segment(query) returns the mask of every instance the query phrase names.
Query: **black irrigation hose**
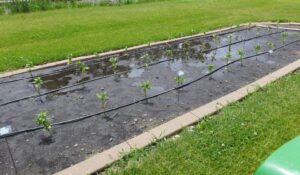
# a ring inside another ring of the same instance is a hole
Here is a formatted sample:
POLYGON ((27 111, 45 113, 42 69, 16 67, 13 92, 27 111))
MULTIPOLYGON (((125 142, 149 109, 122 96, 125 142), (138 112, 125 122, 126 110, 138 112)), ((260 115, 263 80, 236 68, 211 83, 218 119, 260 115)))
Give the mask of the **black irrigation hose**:
MULTIPOLYGON (((50 73, 47 73, 33 76, 33 78, 37 77, 42 77, 40 78, 51 75, 65 71, 69 70, 73 70, 72 69, 76 71, 76 66, 72 65, 70 65, 70 66, 62 70, 57 70, 50 73)), ((32 79, 32 77, 27 77, 23 78, 20 78, 12 80, 2 81, 1 80, 0 85, 3 84, 11 83, 19 81, 27 80, 32 79)), ((226 35, 226 34, 238 32, 250 29, 256 27, 254 26, 249 27, 236 30, 233 31, 223 32, 217 35, 219 36, 226 35)), ((185 40, 189 40, 202 39, 212 37, 213 34, 208 34, 210 35, 197 36, 193 38, 183 39, 185 40)), ((103 59, 107 59, 113 55, 116 55, 117 54, 112 54, 112 55, 104 56, 103 56, 101 60, 94 63, 95 64, 96 64, 103 60, 103 59)), ((136 52, 136 50, 129 50, 131 51, 127 51, 127 53, 136 52)), ((83 62, 87 63, 95 60, 93 59, 89 60, 83 62)), ((179 41, 172 41, 174 42, 169 42, 171 43, 175 43, 179 41)), ((34 72, 38 70, 35 70, 31 72, 34 72)), ((167 45, 170 43, 166 43, 167 45)), ((4 78, 0 78, 0 80, 2 79, 4 78)), ((182 41, 181 39, 180 42, 182 41)), ((229 28, 228 30, 230 30, 229 28)), ((215 33, 217 33, 216 31, 215 33)), ((143 52, 142 50, 141 52, 143 52)), ((7 78, 6 76, 5 78, 7 78)))
MULTIPOLYGON (((145 101, 162 95, 170 92, 176 90, 183 88, 215 73, 224 68, 241 60, 238 59, 221 66, 214 70, 198 78, 191 81, 180 86, 178 86, 152 96, 148 97, 129 103, 125 105, 113 108, 100 112, 88 115, 65 121, 52 124, 52 126, 57 126, 64 125, 84 120, 92 117, 110 112, 124 108, 145 101)), ((24 133, 32 132, 34 131, 43 129, 43 127, 34 127, 36 128, 32 128, 14 132, 0 136, 0 139, 6 138, 18 135, 24 133)), ((269 51, 265 51, 254 55, 249 56, 244 58, 244 60, 259 56, 265 54, 269 53, 269 51)), ((275 51, 285 47, 286 46, 293 44, 300 41, 299 39, 292 42, 283 45, 272 50, 274 50, 275 51)))
MULTIPOLYGON (((22 101, 33 98, 35 98, 50 94, 56 92, 66 89, 81 85, 83 85, 92 82, 102 79, 108 78, 114 76, 120 75, 126 73, 130 72, 128 71, 123 71, 115 74, 112 74, 96 78, 81 82, 66 86, 56 89, 43 93, 38 94, 25 97, 10 101, 0 104, 0 107, 10 104, 22 101)), ((248 41, 262 37, 269 36, 275 34, 281 33, 282 31, 278 32, 276 32, 258 36, 251 38, 246 39, 228 44, 218 47, 215 48, 202 51, 203 52, 208 52, 214 50, 215 50, 240 43, 248 41)), ((172 59, 168 59, 159 61, 152 63, 149 64, 149 67, 150 66, 173 60, 174 60, 174 58, 172 59)), ((136 68, 137 69, 145 68, 147 66, 143 65, 136 68)))

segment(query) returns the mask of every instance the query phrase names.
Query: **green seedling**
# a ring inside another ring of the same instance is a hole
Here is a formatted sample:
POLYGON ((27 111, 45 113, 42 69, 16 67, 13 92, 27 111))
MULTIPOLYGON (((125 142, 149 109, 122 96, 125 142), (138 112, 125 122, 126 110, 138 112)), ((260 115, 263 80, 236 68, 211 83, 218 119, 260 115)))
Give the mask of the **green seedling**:
POLYGON ((238 49, 237 51, 237 55, 238 54, 241 65, 242 66, 243 66, 244 52, 242 49, 238 49))
POLYGON ((141 58, 144 62, 145 66, 145 68, 149 68, 148 67, 151 61, 150 55, 147 53, 148 54, 144 54, 141 58))
POLYGON ((228 41, 229 47, 228 48, 229 50, 227 51, 231 52, 231 48, 233 35, 231 33, 228 37, 228 41))
POLYGON ((177 77, 176 75, 175 79, 177 86, 181 86, 183 83, 185 79, 184 74, 184 72, 183 71, 179 71, 177 74, 177 77))
POLYGON ((258 27, 257 26, 256 32, 256 36, 259 36, 260 32, 260 28, 258 27))
POLYGON ((182 48, 188 49, 189 48, 191 44, 190 41, 185 41, 182 46, 184 47, 182 48))
POLYGON ((88 72, 89 68, 86 64, 81 62, 82 61, 77 61, 77 63, 76 63, 79 68, 80 72, 82 77, 84 77, 84 76, 86 73, 87 70, 88 72))
POLYGON ((73 58, 72 54, 68 55, 67 59, 68 57, 67 65, 69 65, 73 64, 72 58, 73 58))
POLYGON ((214 67, 214 65, 210 63, 209 65, 208 63, 208 72, 211 73, 213 71, 214 67))
POLYGON ((35 120, 36 124, 42 127, 43 127, 44 130, 49 132, 52 126, 48 116, 48 113, 46 112, 40 112, 37 116, 36 114, 35 120))
POLYGON ((42 102, 43 103, 41 96, 40 90, 42 86, 44 83, 42 79, 40 78, 42 77, 37 77, 33 80, 33 84, 37 91, 39 95, 41 103, 42 102))
MULTIPOLYGON (((259 44, 257 44, 254 49, 257 55, 258 54, 259 54, 261 50, 261 45, 259 44)), ((258 55, 257 57, 256 55, 256 61, 257 59, 258 55)))
POLYGON ((114 75, 116 73, 117 65, 117 58, 116 57, 112 57, 109 59, 110 64, 111 64, 114 75))
POLYGON ((227 70, 228 68, 228 64, 230 60, 232 57, 232 55, 230 51, 228 51, 225 55, 226 63, 227 61, 225 69, 227 70))
POLYGON ((252 24, 250 23, 248 23, 248 25, 247 29, 248 33, 250 32, 252 24))
POLYGON ((28 62, 25 66, 25 68, 27 68, 32 79, 33 79, 32 68, 34 67, 32 62, 28 62))
POLYGON ((101 108, 104 112, 105 110, 106 104, 108 99, 108 95, 106 91, 105 92, 103 88, 102 91, 100 93, 96 94, 97 98, 99 99, 101 104, 100 105, 101 108))
POLYGON ((152 89, 151 84, 150 86, 150 81, 148 80, 143 82, 142 82, 139 87, 141 88, 145 97, 147 97, 147 94, 148 90, 152 89))
POLYGON ((272 54, 273 52, 273 48, 274 50, 275 46, 273 42, 267 42, 267 45, 269 50, 269 54, 272 54))
POLYGON ((211 55, 211 62, 214 62, 216 59, 216 54, 215 53, 211 55))
POLYGON ((166 54, 168 57, 172 57, 173 55, 173 53, 171 49, 167 49, 169 50, 166 50, 166 54))
POLYGON ((282 32, 281 35, 281 39, 283 44, 285 44, 285 42, 288 36, 288 33, 286 32, 282 32))
POLYGON ((214 33, 212 36, 212 39, 213 43, 217 44, 219 41, 219 40, 218 36, 214 33))

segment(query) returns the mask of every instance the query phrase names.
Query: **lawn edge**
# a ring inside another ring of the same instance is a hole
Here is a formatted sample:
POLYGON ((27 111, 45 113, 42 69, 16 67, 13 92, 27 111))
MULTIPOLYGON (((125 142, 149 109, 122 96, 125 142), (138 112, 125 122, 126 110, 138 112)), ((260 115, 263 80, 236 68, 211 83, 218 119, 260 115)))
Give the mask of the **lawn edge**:
POLYGON ((175 118, 167 122, 141 134, 115 146, 103 152, 97 154, 87 159, 61 171, 54 174, 55 175, 82 175, 91 174, 104 169, 127 154, 133 149, 140 149, 150 145, 154 143, 158 140, 167 137, 171 136, 186 127, 194 124, 198 122, 206 116, 210 115, 215 113, 224 107, 231 103, 236 102, 244 98, 248 95, 254 92, 260 88, 265 86, 295 71, 300 68, 300 60, 297 60, 251 83, 237 90, 206 104, 186 113, 175 118))

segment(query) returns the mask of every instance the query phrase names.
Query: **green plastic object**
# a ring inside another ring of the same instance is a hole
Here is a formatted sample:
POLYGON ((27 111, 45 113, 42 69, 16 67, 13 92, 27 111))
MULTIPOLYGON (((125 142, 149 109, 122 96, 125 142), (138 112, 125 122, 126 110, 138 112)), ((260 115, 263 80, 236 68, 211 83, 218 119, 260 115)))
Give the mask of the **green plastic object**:
POLYGON ((282 146, 269 156, 257 170, 255 174, 256 175, 300 175, 300 136, 299 136, 288 142, 282 146))

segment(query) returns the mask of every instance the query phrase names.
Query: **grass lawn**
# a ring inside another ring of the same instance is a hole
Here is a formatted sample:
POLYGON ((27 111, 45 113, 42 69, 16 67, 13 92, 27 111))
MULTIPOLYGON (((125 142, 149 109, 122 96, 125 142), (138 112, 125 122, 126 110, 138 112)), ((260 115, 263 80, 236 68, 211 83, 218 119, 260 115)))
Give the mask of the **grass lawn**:
POLYGON ((124 174, 131 175, 135 174, 152 175, 170 174, 175 175, 189 174, 194 175, 238 175, 253 174, 263 160, 267 158, 271 153, 283 144, 300 134, 300 95, 299 91, 300 87, 300 71, 296 73, 288 76, 252 94, 240 102, 234 103, 226 107, 216 114, 212 116, 207 117, 192 129, 188 128, 183 131, 176 140, 170 139, 158 142, 156 145, 150 146, 143 150, 137 150, 117 163, 105 172, 105 174, 124 174))
POLYGON ((3 15, 0 16, 0 71, 5 71, 20 68, 24 66, 28 60, 38 64, 64 59, 70 54, 77 56, 106 51, 112 49, 122 48, 152 41, 161 40, 182 35, 188 35, 197 32, 201 32, 225 26, 252 21, 280 20, 285 21, 299 21, 300 11, 300 1, 296 0, 186 0, 168 0, 170 1, 135 4, 122 6, 102 7, 92 7, 77 9, 67 9, 55 10, 25 14, 3 15))

